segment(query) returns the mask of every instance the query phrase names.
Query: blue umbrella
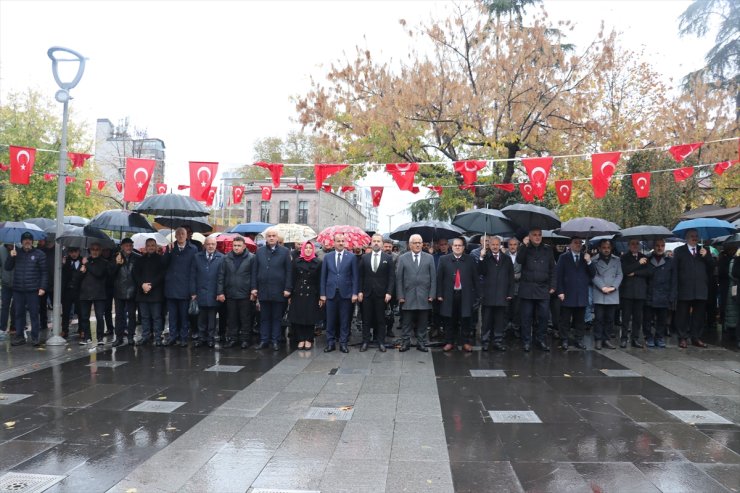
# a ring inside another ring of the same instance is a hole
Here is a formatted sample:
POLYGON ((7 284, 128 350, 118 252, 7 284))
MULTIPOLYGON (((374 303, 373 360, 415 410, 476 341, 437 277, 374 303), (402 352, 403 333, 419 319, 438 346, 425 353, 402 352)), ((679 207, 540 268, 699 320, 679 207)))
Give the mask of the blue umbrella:
POLYGON ((729 235, 734 233, 737 229, 730 222, 714 218, 699 218, 679 222, 673 230, 673 233, 678 237, 685 239, 687 231, 693 229, 698 231, 700 239, 706 240, 721 236, 729 235))
POLYGON ((261 233, 271 226, 275 226, 273 224, 262 222, 251 222, 239 224, 231 228, 228 232, 232 233, 249 234, 257 234, 261 233))
POLYGON ((25 233, 30 233, 33 237, 34 240, 46 239, 46 233, 38 226, 31 223, 15 221, 6 221, 4 222, 0 222, 0 242, 5 243, 19 243, 21 240, 21 236, 25 233))

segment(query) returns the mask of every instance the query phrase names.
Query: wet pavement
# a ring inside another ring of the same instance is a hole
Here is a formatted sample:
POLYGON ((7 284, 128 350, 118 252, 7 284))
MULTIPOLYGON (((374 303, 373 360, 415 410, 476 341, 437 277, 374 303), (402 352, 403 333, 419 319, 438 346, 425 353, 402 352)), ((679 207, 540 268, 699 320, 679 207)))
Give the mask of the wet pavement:
POLYGON ((3 347, 4 358, 0 371, 0 493, 6 473, 47 475, 48 485, 34 491, 194 492, 299 491, 344 492, 662 492, 740 492, 740 357, 737 351, 715 346, 705 349, 577 351, 525 354, 515 348, 507 352, 378 352, 322 353, 320 347, 311 351, 125 347, 113 349, 3 347))

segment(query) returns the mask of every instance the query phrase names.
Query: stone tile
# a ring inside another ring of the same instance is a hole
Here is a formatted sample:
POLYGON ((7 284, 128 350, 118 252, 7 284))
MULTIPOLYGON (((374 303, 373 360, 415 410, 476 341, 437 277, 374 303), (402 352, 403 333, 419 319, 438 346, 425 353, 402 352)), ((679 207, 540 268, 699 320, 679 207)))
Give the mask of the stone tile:
POLYGON ((697 467, 727 489, 734 492, 740 491, 740 465, 735 464, 731 465, 723 464, 695 464, 697 467))
POLYGON ((543 423, 534 411, 524 411, 520 410, 516 411, 504 411, 489 410, 490 417, 494 423, 543 423))
POLYGON ((257 453, 231 449, 219 451, 204 465, 188 478, 179 490, 180 492, 199 493, 210 491, 226 492, 242 492, 247 491, 269 460, 270 456, 269 452, 265 453, 257 453))
POLYGON ((316 393, 320 392, 327 382, 331 377, 328 374, 314 373, 301 373, 296 376, 284 390, 286 392, 295 392, 308 393, 312 392, 316 393))
POLYGON ((303 418, 309 420, 332 421, 347 421, 351 419, 354 411, 353 406, 343 406, 339 407, 310 407, 303 418))
POLYGON ((296 376, 292 374, 277 374, 269 373, 258 378, 246 388, 251 391, 270 392, 282 392, 296 376))
POLYGON ((274 457, 278 458, 302 460, 314 459, 328 462, 335 450, 346 425, 345 421, 331 421, 299 420, 276 451, 274 457))
POLYGON ((450 493, 454 491, 450 467, 448 461, 428 462, 414 462, 390 460, 385 492, 390 493, 400 492, 413 493, 450 493))
POLYGON ((547 492, 592 493, 593 491, 581 474, 578 473, 572 464, 564 462, 512 462, 511 464, 525 492, 547 492))
POLYGON ((331 393, 322 391, 314 397, 311 403, 311 406, 316 407, 335 407, 354 406, 354 405, 359 394, 353 393, 331 393))
POLYGON ((252 484, 252 488, 264 488, 294 490, 319 490, 322 477, 325 469, 327 465, 326 461, 311 459, 298 460, 290 458, 273 457, 267 464, 252 484))
POLYGON ((12 394, 0 393, 0 405, 7 405, 16 403, 25 399, 33 396, 33 394, 12 394))
POLYGON ((281 416, 270 416, 268 417, 258 416, 249 420, 229 441, 229 445, 241 450, 270 451, 274 451, 279 447, 296 424, 297 420, 289 417, 281 416))
POLYGON ((180 407, 186 404, 186 402, 170 401, 145 401, 127 410, 134 412, 142 412, 165 413, 171 413, 180 407))
POLYGON ((652 493, 661 493, 661 491, 652 484, 634 464, 628 463, 611 462, 609 463, 574 463, 573 466, 577 472, 581 474, 586 481, 591 487, 593 491, 615 492, 620 491, 629 492, 652 493))
POLYGON ((481 378, 502 377, 507 377, 505 370, 487 369, 471 369, 469 374, 473 377, 481 378))
POLYGON ((359 393, 361 394, 397 394, 399 389, 400 379, 400 373, 397 375, 377 375, 373 373, 365 378, 359 393))
POLYGON ((292 417, 296 419, 300 419, 304 417, 309 408, 314 397, 313 393, 292 393, 282 392, 276 396, 258 412, 258 416, 277 416, 292 417))
POLYGON ((18 465, 57 445, 57 443, 49 442, 35 442, 19 440, 12 440, 0 444, 0 471, 4 471, 9 470, 18 465))
POLYGON ((363 385, 365 376, 361 375, 334 375, 329 378, 321 391, 325 393, 342 394, 352 394, 357 395, 363 385))
POLYGON ((605 396, 604 400, 612 405, 631 419, 636 422, 645 423, 679 423, 678 418, 641 396, 625 395, 617 395, 615 396, 605 396))
POLYGON ((390 458, 394 432, 393 426, 388 424, 369 421, 361 422, 347 422, 332 456, 332 461, 356 460, 373 459, 386 461, 390 458))
POLYGON ((128 361, 121 361, 99 360, 90 363, 84 366, 96 368, 116 368, 120 366, 128 363, 128 361))
POLYGON ((662 491, 676 493, 694 493, 698 492, 707 493, 726 493, 731 491, 721 485, 706 473, 690 463, 642 463, 636 465, 651 482, 662 491))
POLYGON ((711 463, 740 464, 740 455, 725 447, 721 443, 714 440, 695 428, 682 423, 674 424, 650 423, 644 425, 650 432, 660 440, 659 447, 669 449, 676 450, 690 461, 696 463, 711 463))
POLYGON ((448 461, 447 445, 444 433, 444 428, 441 422, 432 424, 433 423, 416 422, 418 423, 398 423, 395 428, 391 454, 391 461, 432 461, 448 461))
POLYGON ((732 422, 711 411, 701 410, 686 411, 684 410, 666 410, 682 421, 689 424, 732 424, 732 422))
POLYGON ((432 375, 402 374, 400 379, 399 394, 424 394, 433 395, 438 394, 436 378, 432 375))
POLYGON ((211 372, 224 373, 234 373, 238 372, 244 368, 244 366, 238 365, 227 365, 217 364, 205 369, 205 371, 211 372))
POLYGON ((438 394, 406 394, 400 393, 398 397, 396 416, 398 421, 415 421, 423 417, 442 417, 438 394))
POLYGON ((602 369, 601 372, 608 377, 640 377, 641 375, 633 370, 625 369, 602 369))
POLYGON ((392 422, 396 417, 398 396, 395 393, 391 394, 366 394, 360 393, 355 401, 354 410, 352 417, 352 421, 371 421, 392 422))
POLYGON ((389 466, 387 460, 378 460, 371 456, 358 460, 351 460, 344 458, 331 459, 324 472, 318 489, 323 493, 376 493, 380 491, 385 491, 386 480, 389 466))
POLYGON ((515 493, 524 493, 510 462, 456 462, 452 461, 451 466, 455 493, 479 493, 485 491, 515 493))

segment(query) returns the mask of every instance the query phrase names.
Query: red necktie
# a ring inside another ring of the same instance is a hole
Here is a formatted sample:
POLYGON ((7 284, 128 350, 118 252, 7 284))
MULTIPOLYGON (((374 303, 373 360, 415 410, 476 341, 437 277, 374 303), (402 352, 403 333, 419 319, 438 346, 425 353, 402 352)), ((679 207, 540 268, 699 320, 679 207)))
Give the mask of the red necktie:
POLYGON ((460 272, 457 268, 455 278, 454 289, 457 290, 461 289, 461 285, 460 272))

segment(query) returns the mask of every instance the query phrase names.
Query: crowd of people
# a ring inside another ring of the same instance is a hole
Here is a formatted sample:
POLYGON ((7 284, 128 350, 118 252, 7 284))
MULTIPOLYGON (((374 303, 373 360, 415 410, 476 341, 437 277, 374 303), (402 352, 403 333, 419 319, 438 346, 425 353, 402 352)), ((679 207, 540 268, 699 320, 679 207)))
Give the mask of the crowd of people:
MULTIPOLYGON (((678 347, 706 347, 703 334, 719 325, 733 337, 740 335, 738 288, 740 265, 734 248, 724 248, 717 258, 699 242, 697 231, 688 231, 685 244, 668 253, 664 240, 656 240, 647 256, 640 240, 629 240, 627 251, 618 256, 611 240, 602 240, 592 248, 581 238, 572 238, 567 245, 547 245, 540 230, 532 229, 524 239, 483 236, 481 245, 468 245, 464 237, 425 243, 420 235, 411 235, 405 252, 377 233, 364 249, 347 250, 342 233, 322 246, 309 241, 291 248, 285 247, 276 229, 266 230, 264 245, 249 253, 244 238, 236 235, 227 254, 218 250, 215 237, 208 237, 202 245, 192 241, 185 227, 176 229, 174 243, 162 249, 150 238, 142 252, 135 251, 132 239, 124 238, 116 252, 92 240, 84 256, 78 247, 65 248, 61 277, 62 337, 69 338, 72 315, 77 315, 79 345, 92 344, 91 314, 95 315, 96 344, 196 347, 282 349, 287 335, 299 350, 312 350, 317 333, 326 332, 325 352, 349 352, 353 326, 361 353, 371 348, 428 351, 432 339, 446 351, 472 351, 478 340, 483 350, 505 351, 513 338, 525 353, 534 348, 547 352, 555 342, 562 350, 587 348, 586 333, 590 330, 596 350, 632 347, 664 348, 669 337, 676 334, 678 347), (398 316, 401 330, 398 337, 392 332, 398 316)), ((40 347, 48 322, 49 289, 53 287, 53 244, 34 247, 31 234, 23 234, 20 247, 11 244, 0 248, 2 271, 0 339, 14 331, 13 346, 27 343, 26 326, 30 320, 30 343, 40 347)))

